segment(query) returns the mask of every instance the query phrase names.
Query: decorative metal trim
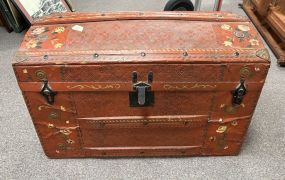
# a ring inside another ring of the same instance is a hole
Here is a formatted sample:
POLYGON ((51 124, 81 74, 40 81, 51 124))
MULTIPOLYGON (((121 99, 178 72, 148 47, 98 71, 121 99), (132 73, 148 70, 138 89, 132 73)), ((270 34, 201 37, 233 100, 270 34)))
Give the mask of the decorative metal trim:
POLYGON ((268 50, 266 49, 261 49, 256 52, 256 56, 262 59, 264 59, 270 61, 270 55, 268 50))

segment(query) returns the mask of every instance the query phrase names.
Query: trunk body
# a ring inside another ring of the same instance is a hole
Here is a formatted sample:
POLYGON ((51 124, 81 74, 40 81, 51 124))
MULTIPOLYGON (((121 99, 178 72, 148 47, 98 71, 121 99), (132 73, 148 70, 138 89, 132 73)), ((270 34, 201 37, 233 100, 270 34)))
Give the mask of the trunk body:
POLYGON ((46 155, 52 158, 81 157, 133 156, 157 156, 236 155, 239 151, 249 125, 269 68, 269 55, 255 29, 248 20, 230 13, 175 13, 171 12, 151 13, 106 13, 102 14, 78 13, 51 16, 35 23, 27 33, 19 50, 14 59, 13 67, 32 119, 46 155))

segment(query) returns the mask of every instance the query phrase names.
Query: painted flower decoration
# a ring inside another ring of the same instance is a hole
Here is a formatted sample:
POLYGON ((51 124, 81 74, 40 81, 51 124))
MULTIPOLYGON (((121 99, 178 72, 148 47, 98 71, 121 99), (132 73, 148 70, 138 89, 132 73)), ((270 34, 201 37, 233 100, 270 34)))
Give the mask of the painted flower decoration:
POLYGON ((232 29, 230 25, 224 24, 220 27, 224 30, 227 30, 228 31, 232 29))
POLYGON ((58 43, 54 45, 54 48, 60 48, 64 45, 62 43, 58 43))
POLYGON ((224 41, 223 45, 224 44, 226 46, 232 46, 233 43, 230 41, 224 41))
POLYGON ((259 45, 259 41, 256 39, 250 39, 250 41, 249 41, 252 47, 253 46, 258 46, 259 45))
POLYGON ((36 40, 41 41, 45 41, 50 37, 46 34, 41 34, 37 36, 36 39, 36 40))
POLYGON ((43 33, 47 31, 47 28, 45 27, 39 27, 34 29, 33 29, 31 33, 33 35, 38 35, 43 33))
POLYGON ((36 48, 37 47, 39 42, 36 40, 34 39, 29 40, 26 44, 26 47, 29 48, 36 48))
POLYGON ((63 27, 58 27, 56 28, 55 28, 53 32, 52 33, 52 34, 61 33, 65 31, 65 28, 63 27))
POLYGON ((241 31, 248 32, 246 31, 250 31, 250 27, 246 25, 238 25, 238 29, 241 31))
POLYGON ((71 131, 68 129, 61 129, 60 132, 61 133, 67 136, 71 134, 71 131))
POLYGON ((76 142, 70 139, 69 139, 65 141, 69 144, 72 144, 76 142))

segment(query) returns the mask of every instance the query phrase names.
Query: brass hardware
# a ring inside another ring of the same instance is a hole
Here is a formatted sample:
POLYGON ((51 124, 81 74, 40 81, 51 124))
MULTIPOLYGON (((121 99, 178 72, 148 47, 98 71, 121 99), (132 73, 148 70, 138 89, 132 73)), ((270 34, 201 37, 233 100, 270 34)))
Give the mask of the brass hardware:
POLYGON ((48 128, 54 128, 54 124, 48 124, 48 128))
POLYGON ((227 126, 219 126, 217 130, 215 131, 218 133, 223 133, 227 130, 227 126))
POLYGON ((66 124, 69 124, 71 122, 67 121, 66 120, 66 124))
POLYGON ((51 119, 57 119, 59 116, 60 115, 56 112, 51 112, 48 117, 51 119))
POLYGON ((238 123, 235 119, 234 122, 233 120, 231 124, 234 126, 237 126, 238 124, 238 123))
POLYGON ((266 49, 261 49, 257 51, 256 54, 257 57, 270 61, 270 55, 268 50, 266 49))
POLYGON ((247 67, 243 67, 240 71, 240 77, 243 78, 247 78, 252 76, 252 74, 251 70, 247 67))
POLYGON ((29 73, 28 72, 27 69, 24 69, 23 72, 25 74, 29 73))
POLYGON ((141 52, 141 56, 144 57, 146 56, 146 53, 145 52, 141 52))
POLYGON ((47 79, 46 73, 44 71, 40 70, 39 70, 37 71, 36 72, 36 77, 40 80, 42 81, 47 79))

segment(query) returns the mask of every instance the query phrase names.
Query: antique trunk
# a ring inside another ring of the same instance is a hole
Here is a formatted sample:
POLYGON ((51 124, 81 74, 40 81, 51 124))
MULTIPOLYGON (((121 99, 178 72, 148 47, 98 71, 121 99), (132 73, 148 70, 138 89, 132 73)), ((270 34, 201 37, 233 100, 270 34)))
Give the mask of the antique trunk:
POLYGON ((235 155, 239 152, 258 100, 270 65, 268 52, 265 48, 254 26, 245 18, 229 13, 219 13, 132 12, 128 13, 70 13, 48 17, 35 23, 27 33, 14 59, 13 68, 46 156, 53 158, 129 156, 182 156, 235 155))

